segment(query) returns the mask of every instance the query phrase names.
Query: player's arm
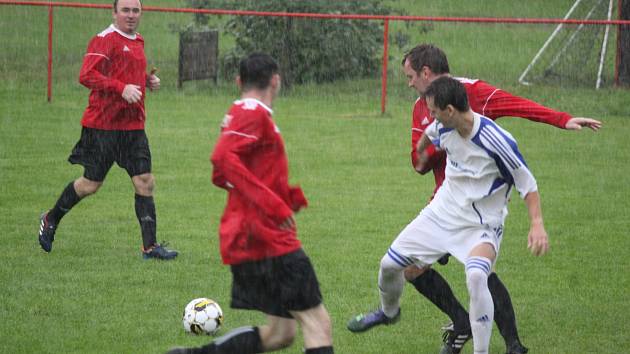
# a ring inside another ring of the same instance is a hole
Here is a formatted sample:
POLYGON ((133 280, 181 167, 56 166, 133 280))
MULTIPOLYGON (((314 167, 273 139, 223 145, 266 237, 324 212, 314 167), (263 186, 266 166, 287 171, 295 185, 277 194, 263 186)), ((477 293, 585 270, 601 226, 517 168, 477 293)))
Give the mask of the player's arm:
POLYGON ((583 127, 587 127, 595 131, 601 127, 601 122, 592 118, 574 117, 567 113, 554 110, 532 101, 497 88, 482 81, 477 81, 468 96, 475 96, 476 110, 481 114, 494 119, 505 116, 510 116, 524 118, 532 121, 549 124, 562 129, 573 130, 579 130, 583 127))
POLYGON ((427 149, 432 146, 430 139, 428 138, 426 134, 423 134, 418 142, 415 150, 417 155, 417 160, 414 167, 419 173, 423 174, 430 170, 429 161, 429 155, 427 149))
POLYGON ((418 145, 421 139, 425 135, 424 132, 429 125, 422 125, 414 115, 412 130, 412 139, 411 160, 413 168, 419 173, 423 175, 432 170, 441 160, 445 158, 445 152, 440 150, 436 150, 434 146, 430 145, 424 150, 425 156, 423 163, 420 166, 420 156, 418 152, 418 145))
POLYGON ((538 191, 532 191, 525 196, 524 200, 527 207, 530 221, 530 227, 528 235, 528 242, 527 246, 534 255, 539 256, 544 254, 549 250, 548 236, 544 227, 539 195, 538 191))
POLYGON ((415 150, 418 157, 415 166, 417 172, 424 173, 421 171, 428 171, 432 169, 435 163, 436 156, 441 158, 440 154, 445 153, 437 148, 439 148, 439 143, 437 125, 437 121, 433 121, 426 129, 416 145, 415 150))
POLYGON ((79 82, 86 87, 92 90, 99 91, 108 91, 115 92, 122 95, 125 88, 125 83, 108 76, 107 69, 110 64, 111 59, 111 55, 108 50, 103 38, 95 37, 89 44, 83 62, 79 77, 79 82))
POLYGON ((259 130, 236 125, 223 130, 210 159, 214 168, 213 173, 213 182, 216 182, 215 177, 222 176, 218 179, 226 185, 238 191, 242 197, 258 207, 262 212, 280 224, 290 223, 286 220, 292 217, 293 212, 280 197, 260 181, 257 177, 253 175, 243 163, 240 157, 249 150, 257 148, 257 142, 260 136, 259 130))

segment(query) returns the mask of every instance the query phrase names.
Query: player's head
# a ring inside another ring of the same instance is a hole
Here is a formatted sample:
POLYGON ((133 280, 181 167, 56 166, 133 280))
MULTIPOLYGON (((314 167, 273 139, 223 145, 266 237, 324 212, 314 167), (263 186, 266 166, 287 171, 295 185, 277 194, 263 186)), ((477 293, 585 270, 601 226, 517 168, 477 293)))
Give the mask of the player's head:
POLYGON ((466 91, 463 84, 454 78, 447 76, 443 76, 434 80, 428 87, 424 95, 426 99, 428 108, 432 116, 447 127, 453 127, 453 117, 459 113, 467 112, 470 108, 466 91))
POLYGON ((270 87, 272 88, 275 94, 280 88, 279 66, 273 57, 264 53, 253 53, 240 60, 238 81, 242 92, 253 90, 264 90, 270 87))
POLYGON ((402 61, 403 70, 408 79, 408 86, 414 88, 419 94, 423 94, 430 83, 437 77, 449 74, 449 67, 446 55, 441 49, 431 44, 422 44, 415 47, 405 54, 402 61))
POLYGON ((131 35, 135 34, 139 24, 142 11, 141 0, 114 0, 113 7, 113 15, 114 25, 121 31, 131 35))

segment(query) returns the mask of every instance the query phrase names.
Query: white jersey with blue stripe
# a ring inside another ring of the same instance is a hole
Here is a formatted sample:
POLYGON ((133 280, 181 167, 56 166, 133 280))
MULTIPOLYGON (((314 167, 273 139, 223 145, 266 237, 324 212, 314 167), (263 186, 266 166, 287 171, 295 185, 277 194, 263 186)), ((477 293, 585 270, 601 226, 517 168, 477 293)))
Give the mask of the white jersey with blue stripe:
POLYGON ((445 181, 428 207, 439 217, 455 225, 470 224, 481 224, 498 225, 502 224, 507 214, 507 204, 512 187, 515 186, 523 199, 530 192, 537 191, 537 184, 518 148, 515 140, 511 134, 486 117, 474 113, 474 121, 472 131, 468 137, 462 137, 454 128, 445 128, 437 119, 424 131, 436 147, 447 152, 447 164, 445 172, 445 181))

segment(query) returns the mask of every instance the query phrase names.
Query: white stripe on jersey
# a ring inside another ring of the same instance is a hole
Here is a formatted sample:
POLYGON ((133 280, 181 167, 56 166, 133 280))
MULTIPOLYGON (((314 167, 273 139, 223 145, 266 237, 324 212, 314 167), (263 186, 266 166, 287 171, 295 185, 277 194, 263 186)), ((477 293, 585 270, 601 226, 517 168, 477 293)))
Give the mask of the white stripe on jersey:
POLYGON ((480 80, 476 79, 471 79, 463 77, 455 77, 453 78, 459 81, 464 84, 473 84, 480 80))
POLYGON ((243 105, 243 109, 248 110, 254 110, 259 106, 263 107, 266 110, 271 114, 273 115, 273 110, 262 102, 257 99, 253 98, 245 98, 234 101, 234 104, 239 105, 243 105))
POLYGON ((526 163, 519 151, 515 140, 509 133, 501 128, 493 121, 485 117, 479 116, 480 122, 477 137, 473 137, 472 141, 488 152, 491 157, 495 158, 495 161, 504 178, 507 178, 509 184, 515 185, 521 197, 525 197, 529 192, 537 191, 537 184, 526 163))
POLYGON ((489 126, 480 129, 479 134, 484 147, 491 148, 500 155, 503 161, 507 162, 511 169, 515 169, 521 166, 518 160, 518 157, 506 141, 489 126))
POLYGON ((108 60, 110 60, 110 58, 105 55, 98 53, 86 53, 85 56, 101 56, 107 59, 108 60))
POLYGON ((97 35, 100 37, 104 37, 109 34, 115 32, 115 28, 114 28, 113 24, 112 24, 104 30, 97 35))
POLYGON ((223 131, 222 134, 229 135, 236 135, 257 140, 258 138, 257 136, 243 133, 237 131, 231 130, 225 130, 227 131, 223 131))
POLYGON ((484 105, 482 109, 481 115, 484 115, 485 117, 485 109, 490 99, 499 89, 495 89, 486 99, 484 105))

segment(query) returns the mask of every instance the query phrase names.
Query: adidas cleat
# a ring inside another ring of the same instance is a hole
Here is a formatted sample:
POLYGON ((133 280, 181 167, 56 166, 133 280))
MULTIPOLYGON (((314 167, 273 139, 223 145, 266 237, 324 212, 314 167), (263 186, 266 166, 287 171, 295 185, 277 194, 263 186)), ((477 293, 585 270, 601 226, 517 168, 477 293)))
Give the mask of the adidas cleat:
POLYGON ((400 308, 397 314, 392 318, 387 317, 384 312, 380 309, 371 312, 366 314, 362 314, 358 315, 348 322, 347 328, 352 332, 362 332, 366 331, 371 328, 378 325, 388 325, 393 324, 399 321, 400 317, 400 308))
POLYGON ((57 226, 53 224, 48 221, 48 212, 44 212, 40 217, 40 226, 38 235, 39 243, 42 249, 46 252, 51 252, 55 234, 57 226))

